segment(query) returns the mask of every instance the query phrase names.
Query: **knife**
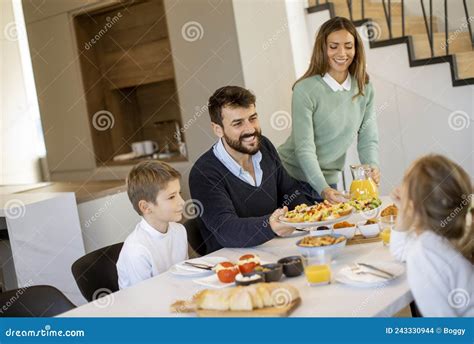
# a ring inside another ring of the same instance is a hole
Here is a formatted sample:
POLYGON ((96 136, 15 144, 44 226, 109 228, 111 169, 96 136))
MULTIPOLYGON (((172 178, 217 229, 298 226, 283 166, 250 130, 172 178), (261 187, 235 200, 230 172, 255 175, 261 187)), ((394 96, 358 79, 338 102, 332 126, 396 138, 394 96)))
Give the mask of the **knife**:
POLYGON ((213 266, 205 265, 203 264, 193 263, 185 261, 184 264, 189 265, 193 267, 202 269, 207 270, 212 270, 213 266))
POLYGON ((357 263, 357 264, 368 268, 379 272, 384 273, 394 279, 395 275, 391 273, 381 269, 369 264, 363 263, 357 263))

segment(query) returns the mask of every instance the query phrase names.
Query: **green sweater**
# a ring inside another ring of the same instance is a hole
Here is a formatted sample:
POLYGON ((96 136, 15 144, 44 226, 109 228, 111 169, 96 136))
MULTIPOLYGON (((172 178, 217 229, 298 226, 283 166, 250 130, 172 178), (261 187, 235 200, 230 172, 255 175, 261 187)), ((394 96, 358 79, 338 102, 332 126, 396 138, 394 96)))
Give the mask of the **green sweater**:
POLYGON ((334 92, 326 83, 319 74, 300 81, 294 86, 292 101, 292 131, 290 137, 278 149, 283 165, 291 176, 299 180, 307 182, 320 194, 330 184, 336 184, 338 180, 338 173, 344 168, 346 153, 353 141, 357 136, 357 149, 361 163, 378 166, 378 134, 374 104, 374 91, 371 83, 367 84, 363 96, 352 98, 358 91, 357 82, 353 76, 351 80, 351 90, 334 92))

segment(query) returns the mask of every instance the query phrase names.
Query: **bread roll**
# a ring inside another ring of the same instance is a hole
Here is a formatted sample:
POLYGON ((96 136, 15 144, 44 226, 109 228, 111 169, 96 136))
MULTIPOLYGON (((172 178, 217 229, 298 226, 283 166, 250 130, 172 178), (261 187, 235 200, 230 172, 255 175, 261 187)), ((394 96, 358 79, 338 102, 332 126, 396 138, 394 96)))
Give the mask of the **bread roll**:
MULTIPOLYGON (((233 289, 232 288, 231 292, 229 308, 233 311, 249 311, 253 310, 252 298, 247 288, 243 287, 237 287, 233 289)), ((200 308, 207 309, 201 306, 200 308)))
POLYGON ((282 283, 259 283, 248 286, 240 286, 232 288, 213 290, 206 289, 201 291, 194 295, 191 301, 176 301, 171 307, 171 312, 184 312, 195 311, 198 309, 224 311, 250 311, 267 307, 283 307, 288 305, 300 297, 297 289, 290 285, 282 283))

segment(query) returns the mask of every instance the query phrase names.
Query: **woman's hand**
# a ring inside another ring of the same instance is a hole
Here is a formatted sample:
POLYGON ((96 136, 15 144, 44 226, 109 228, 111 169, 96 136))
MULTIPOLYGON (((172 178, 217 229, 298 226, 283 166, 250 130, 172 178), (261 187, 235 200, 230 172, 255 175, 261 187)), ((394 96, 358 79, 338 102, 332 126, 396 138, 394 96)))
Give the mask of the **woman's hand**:
POLYGON ((322 192, 322 196, 323 198, 331 203, 334 203, 347 202, 349 199, 346 195, 330 187, 326 187, 322 192))
POLYGON ((370 176, 374 181, 378 186, 380 183, 380 169, 377 167, 371 167, 370 176))
POLYGON ((397 186, 397 187, 393 189, 390 195, 390 196, 394 203, 397 207, 399 210, 401 207, 401 186, 397 186))

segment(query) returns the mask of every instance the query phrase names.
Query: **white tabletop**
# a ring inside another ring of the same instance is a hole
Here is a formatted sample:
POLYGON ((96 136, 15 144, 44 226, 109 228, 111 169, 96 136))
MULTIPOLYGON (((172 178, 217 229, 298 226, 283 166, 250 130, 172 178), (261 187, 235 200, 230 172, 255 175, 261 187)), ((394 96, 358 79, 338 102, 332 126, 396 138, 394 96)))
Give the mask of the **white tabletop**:
MULTIPOLYGON (((281 282, 287 282, 298 288, 302 299, 302 304, 290 315, 296 317, 359 317, 392 316, 410 303, 412 299, 405 274, 382 287, 370 288, 358 288, 346 286, 335 282, 325 286, 309 287, 303 275, 295 278, 282 278, 281 282)), ((69 317, 174 317, 193 316, 193 314, 174 314, 169 311, 169 306, 178 299, 190 299, 194 293, 204 288, 194 283, 191 278, 182 278, 168 272, 91 303, 82 306, 61 315, 69 317)), ((211 255, 225 257, 232 261, 237 261, 242 254, 249 253, 257 253, 263 261, 274 262, 283 257, 299 254, 295 244, 300 238, 277 238, 255 248, 233 249, 226 248, 215 252, 211 255)), ((381 242, 366 244, 362 244, 346 246, 343 251, 331 264, 332 271, 337 272, 343 265, 357 261, 376 262, 389 262, 393 261, 388 248, 381 242)), ((385 207, 390 201, 389 197, 382 197, 385 207)))

